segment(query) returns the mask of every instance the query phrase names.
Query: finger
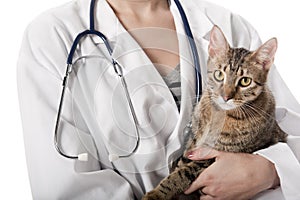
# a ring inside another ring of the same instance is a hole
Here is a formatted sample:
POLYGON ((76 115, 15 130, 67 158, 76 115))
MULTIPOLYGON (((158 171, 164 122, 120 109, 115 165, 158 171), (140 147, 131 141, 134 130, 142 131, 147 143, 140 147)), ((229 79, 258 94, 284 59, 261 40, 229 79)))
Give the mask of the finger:
POLYGON ((204 187, 205 186, 203 180, 203 176, 201 176, 201 173, 197 178, 184 193, 186 194, 190 194, 195 191, 199 190, 199 189, 204 187))
POLYGON ((193 182, 190 186, 184 193, 185 194, 190 194, 202 187, 200 182, 198 182, 197 180, 193 182))
POLYGON ((186 157, 192 160, 204 160, 213 158, 217 157, 220 153, 219 151, 209 148, 205 147, 206 148, 198 148, 193 150, 186 153, 186 157))

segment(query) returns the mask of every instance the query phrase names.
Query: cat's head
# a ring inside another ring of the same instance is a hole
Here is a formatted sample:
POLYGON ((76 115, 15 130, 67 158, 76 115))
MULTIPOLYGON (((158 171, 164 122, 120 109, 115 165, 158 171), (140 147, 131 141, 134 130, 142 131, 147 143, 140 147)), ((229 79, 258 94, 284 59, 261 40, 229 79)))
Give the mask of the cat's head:
POLYGON ((221 30, 216 26, 214 26, 210 35, 210 41, 208 50, 209 54, 208 64, 207 68, 208 72, 208 88, 212 99, 222 110, 231 110, 243 105, 256 99, 264 90, 267 79, 268 72, 273 63, 275 53, 277 49, 277 41, 275 37, 269 40, 261 46, 255 51, 250 51, 243 48, 231 48, 221 30))

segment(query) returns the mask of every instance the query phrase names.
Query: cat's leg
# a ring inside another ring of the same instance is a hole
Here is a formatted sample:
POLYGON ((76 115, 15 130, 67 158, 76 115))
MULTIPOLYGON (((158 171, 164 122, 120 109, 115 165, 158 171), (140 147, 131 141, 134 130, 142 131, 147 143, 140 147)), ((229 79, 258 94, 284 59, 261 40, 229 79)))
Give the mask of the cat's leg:
POLYGON ((195 161, 188 163, 185 165, 178 168, 167 177, 161 181, 159 185, 154 189, 146 194, 143 198, 143 200, 170 200, 179 195, 183 193, 199 175, 200 173, 212 163, 214 162, 214 158, 209 160, 201 161, 195 161))

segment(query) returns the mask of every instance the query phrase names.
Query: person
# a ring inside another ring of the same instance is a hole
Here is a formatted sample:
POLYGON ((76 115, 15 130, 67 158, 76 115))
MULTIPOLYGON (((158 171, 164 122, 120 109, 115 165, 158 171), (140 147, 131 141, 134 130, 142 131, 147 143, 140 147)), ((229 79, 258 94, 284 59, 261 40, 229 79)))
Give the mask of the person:
MULTIPOLYGON (((183 152, 184 144, 184 129, 191 117, 195 96, 195 71, 188 41, 184 31, 182 20, 173 0, 97 0, 95 12, 95 28, 105 35, 113 48, 113 56, 121 66, 137 117, 141 140, 134 155, 109 162, 109 154, 114 153, 122 155, 132 151, 136 142, 133 122, 119 78, 114 71, 104 44, 97 36, 91 35, 85 37, 75 51, 73 71, 67 88, 60 127, 59 144, 63 150, 69 154, 88 152, 90 158, 85 162, 65 158, 58 154, 53 144, 53 135, 61 89, 61 85, 66 69, 66 60, 72 44, 77 34, 89 27, 89 0, 74 0, 69 3, 44 13, 31 23, 26 30, 18 63, 18 87, 24 135, 27 162, 33 199, 140 199, 146 191, 150 190, 158 184, 160 180, 168 175, 170 166, 183 152)), ((252 154, 236 154, 204 149, 198 149, 190 155, 191 159, 203 159, 215 157, 217 161, 205 170, 193 183, 186 193, 199 190, 204 194, 200 199, 280 199, 293 200, 300 199, 299 187, 300 183, 300 133, 299 129, 300 107, 284 83, 274 65, 269 77, 269 82, 277 103, 276 113, 279 124, 289 135, 287 143, 280 143, 252 154)), ((210 29, 216 24, 221 28, 232 46, 254 50, 262 43, 254 28, 243 18, 225 9, 202 0, 181 0, 194 36, 199 56, 204 86, 210 29)))

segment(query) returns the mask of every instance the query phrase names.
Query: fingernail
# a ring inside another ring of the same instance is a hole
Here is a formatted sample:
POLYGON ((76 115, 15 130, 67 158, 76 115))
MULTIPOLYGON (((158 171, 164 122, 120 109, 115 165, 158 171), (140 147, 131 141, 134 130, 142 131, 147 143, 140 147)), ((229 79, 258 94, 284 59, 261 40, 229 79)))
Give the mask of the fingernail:
POLYGON ((189 159, 193 157, 194 155, 194 151, 190 151, 186 153, 187 158, 189 158, 189 159))
POLYGON ((186 153, 186 157, 190 159, 196 158, 199 159, 205 158, 211 151, 211 149, 209 148, 205 148, 204 146, 204 148, 193 150, 186 153))

